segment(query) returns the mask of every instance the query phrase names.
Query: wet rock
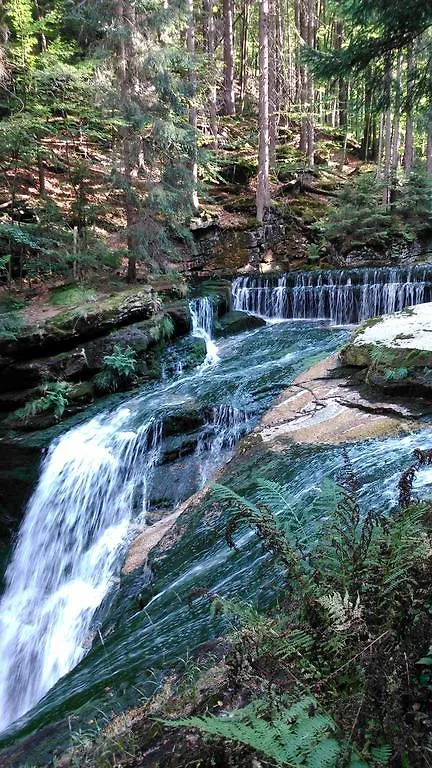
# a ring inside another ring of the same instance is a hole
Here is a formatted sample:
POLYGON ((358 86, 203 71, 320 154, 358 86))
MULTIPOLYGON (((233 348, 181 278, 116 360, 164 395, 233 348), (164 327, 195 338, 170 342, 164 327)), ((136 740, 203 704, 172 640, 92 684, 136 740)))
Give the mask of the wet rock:
POLYGON ((233 334, 240 333, 255 329, 264 326, 266 323, 265 319, 245 312, 237 311, 232 311, 220 317, 215 326, 215 336, 227 336, 233 334))
POLYGON ((196 288, 194 293, 198 296, 209 296, 212 300, 216 308, 216 314, 219 316, 226 314, 231 308, 231 289, 232 291, 231 280, 216 279, 214 280, 200 282, 196 288))
POLYGON ((0 452, 0 547, 9 545, 12 537, 16 532, 23 516, 25 507, 35 485, 38 475, 40 460, 40 449, 27 445, 23 439, 16 441, 2 442, 0 452))

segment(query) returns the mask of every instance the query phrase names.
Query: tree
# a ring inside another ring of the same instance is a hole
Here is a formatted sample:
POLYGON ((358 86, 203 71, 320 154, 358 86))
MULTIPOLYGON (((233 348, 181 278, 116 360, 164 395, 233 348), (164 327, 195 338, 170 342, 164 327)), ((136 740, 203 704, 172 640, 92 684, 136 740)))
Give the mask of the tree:
POLYGON ((257 190, 256 197, 257 219, 259 223, 263 222, 265 210, 270 206, 269 178, 269 41, 268 37, 269 19, 269 9, 268 0, 260 0, 259 7, 259 164, 257 190))
POLYGON ((232 4, 231 0, 223 0, 224 46, 224 115, 235 115, 234 74, 233 28, 233 19, 232 4))

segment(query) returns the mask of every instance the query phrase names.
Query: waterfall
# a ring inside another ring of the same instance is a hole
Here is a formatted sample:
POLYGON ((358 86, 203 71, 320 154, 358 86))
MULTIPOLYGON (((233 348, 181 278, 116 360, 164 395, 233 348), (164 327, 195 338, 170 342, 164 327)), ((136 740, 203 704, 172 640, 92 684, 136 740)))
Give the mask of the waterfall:
POLYGON ((390 268, 288 273, 277 278, 243 277, 234 279, 232 292, 234 309, 246 311, 269 318, 326 319, 337 325, 353 324, 378 315, 395 312, 408 306, 432 300, 432 268, 418 267, 408 268, 390 268))
POLYGON ((211 298, 207 297, 201 297, 190 301, 189 305, 192 322, 192 335, 205 341, 206 345, 206 357, 203 365, 212 365, 218 362, 219 358, 217 347, 212 338, 212 334, 214 318, 214 307, 211 298))
POLYGON ((222 463, 225 455, 231 451, 243 435, 249 430, 249 418, 246 412, 229 404, 223 404, 212 409, 212 415, 205 426, 204 431, 197 444, 196 454, 199 460, 200 480, 201 488, 205 485, 209 478, 222 463))
POLYGON ((104 414, 68 432, 52 445, 42 465, 40 479, 28 506, 11 562, 6 573, 6 589, 0 605, 0 731, 29 709, 64 675, 76 665, 85 654, 94 614, 110 590, 118 574, 132 518, 144 519, 153 471, 159 457, 162 430, 160 423, 150 420, 133 431, 129 428, 131 412, 128 408, 121 408, 109 416, 104 414))

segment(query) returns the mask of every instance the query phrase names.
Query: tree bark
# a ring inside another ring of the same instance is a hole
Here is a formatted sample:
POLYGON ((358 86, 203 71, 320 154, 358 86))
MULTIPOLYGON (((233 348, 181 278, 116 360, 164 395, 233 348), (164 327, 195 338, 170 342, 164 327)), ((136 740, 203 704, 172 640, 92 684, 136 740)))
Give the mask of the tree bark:
POLYGON ((224 30, 224 115, 235 115, 234 75, 234 61, 233 38, 233 21, 232 4, 231 0, 223 0, 224 30))
POLYGON ((405 174, 408 178, 412 169, 414 158, 413 135, 413 113, 414 93, 415 81, 414 83, 415 74, 414 51, 412 42, 408 47, 407 58, 407 80, 406 109, 406 129, 405 133, 404 162, 405 174))
POLYGON ((248 77, 248 65, 247 54, 249 29, 250 7, 249 0, 243 0, 242 11, 241 49, 240 90, 240 110, 243 114, 244 108, 248 77))
MULTIPOLYGON (((346 129, 347 123, 348 92, 348 82, 345 77, 341 76, 338 81, 338 126, 346 129)), ((344 39, 343 23, 340 21, 335 21, 335 50, 341 50, 343 45, 344 39)))
POLYGON ((191 88, 191 97, 189 101, 189 120, 193 133, 193 144, 192 175, 193 179, 192 202, 192 206, 194 210, 198 209, 199 205, 197 188, 198 178, 197 147, 197 111, 196 102, 197 78, 194 59, 195 55, 195 34, 194 13, 193 0, 187 0, 188 16, 188 24, 186 40, 187 44, 187 50, 189 57, 189 80, 191 88))
POLYGON ((268 74, 269 60, 268 37, 269 11, 268 0, 259 0, 259 7, 259 121, 259 161, 258 180, 256 197, 257 223, 263 223, 265 210, 270 206, 269 183, 269 80, 268 74))
POLYGON ((137 213, 133 190, 133 169, 135 164, 133 160, 133 141, 129 121, 134 83, 134 70, 132 46, 130 42, 131 26, 134 20, 134 10, 131 6, 129 0, 116 0, 116 13, 118 29, 116 57, 116 73, 119 84, 120 98, 120 110, 123 118, 120 130, 122 149, 123 179, 123 193, 124 197, 127 229, 127 237, 128 259, 127 278, 128 282, 136 282, 137 240, 137 213))
POLYGON ((214 17, 213 13, 212 0, 203 0, 204 26, 204 37, 205 51, 208 55, 210 84, 209 85, 209 118, 210 130, 214 140, 214 148, 217 148, 218 135, 217 112, 217 97, 216 76, 215 53, 215 40, 214 17))
POLYGON ((268 28, 268 49, 269 53, 268 70, 269 111, 269 161, 272 165, 274 158, 276 141, 277 119, 276 76, 276 15, 275 0, 268 0, 269 5, 268 28))
POLYGON ((401 97, 401 76, 402 56, 399 51, 397 59, 396 77, 395 84, 395 100, 393 125, 392 148, 392 168, 395 173, 397 171, 399 163, 399 152, 400 130, 400 119, 401 97))

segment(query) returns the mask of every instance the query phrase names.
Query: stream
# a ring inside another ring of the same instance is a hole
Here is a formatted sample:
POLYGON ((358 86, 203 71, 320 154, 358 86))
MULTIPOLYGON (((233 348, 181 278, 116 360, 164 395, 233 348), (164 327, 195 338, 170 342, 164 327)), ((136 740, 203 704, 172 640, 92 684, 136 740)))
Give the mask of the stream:
MULTIPOLYGON (((65 432, 52 443, 42 463, 39 481, 30 500, 6 575, 6 588, 0 604, 0 730, 5 731, 3 745, 18 732, 22 734, 73 714, 84 724, 96 713, 123 707, 152 692, 164 671, 224 629, 211 619, 205 600, 188 604, 187 594, 197 586, 228 596, 265 603, 275 585, 256 536, 246 532, 240 539, 239 551, 228 550, 223 537, 223 522, 214 527, 198 519, 155 568, 153 582, 143 583, 142 572, 127 578, 121 597, 117 599, 120 570, 127 546, 153 508, 173 507, 204 485, 229 459, 238 440, 253 428, 274 399, 301 371, 345 343, 350 331, 321 320, 284 320, 216 343, 212 337, 212 302, 207 298, 191 301, 193 334, 207 343, 206 361, 192 373, 148 386, 122 403, 65 432), (186 416, 193 421, 184 442, 170 432, 170 423, 186 416)), ((231 474, 228 464, 224 480, 239 492, 254 495, 257 474, 280 481, 289 491, 293 506, 303 507, 319 499, 324 478, 337 475, 343 463, 340 446, 299 446, 291 448, 290 457, 264 456, 261 466, 245 468, 244 474, 231 474)), ((415 434, 360 442, 349 447, 350 458, 362 484, 362 502, 387 509, 396 500, 398 475, 410 462, 414 447, 432 448, 432 436, 427 428, 415 434)), ((234 306, 273 316, 286 317, 287 283, 245 284, 245 278, 233 285, 234 306), (279 302, 275 311, 270 295, 276 290, 279 302), (250 306, 258 289, 265 298, 250 306)), ((423 274, 398 275, 396 294, 403 305, 408 296, 425 302, 430 288, 423 274)), ((428 494, 432 485, 431 467, 419 472, 416 486, 420 494, 428 494)), ((386 292, 380 277, 375 294, 386 292)), ((322 303, 313 317, 329 310, 322 303)))

